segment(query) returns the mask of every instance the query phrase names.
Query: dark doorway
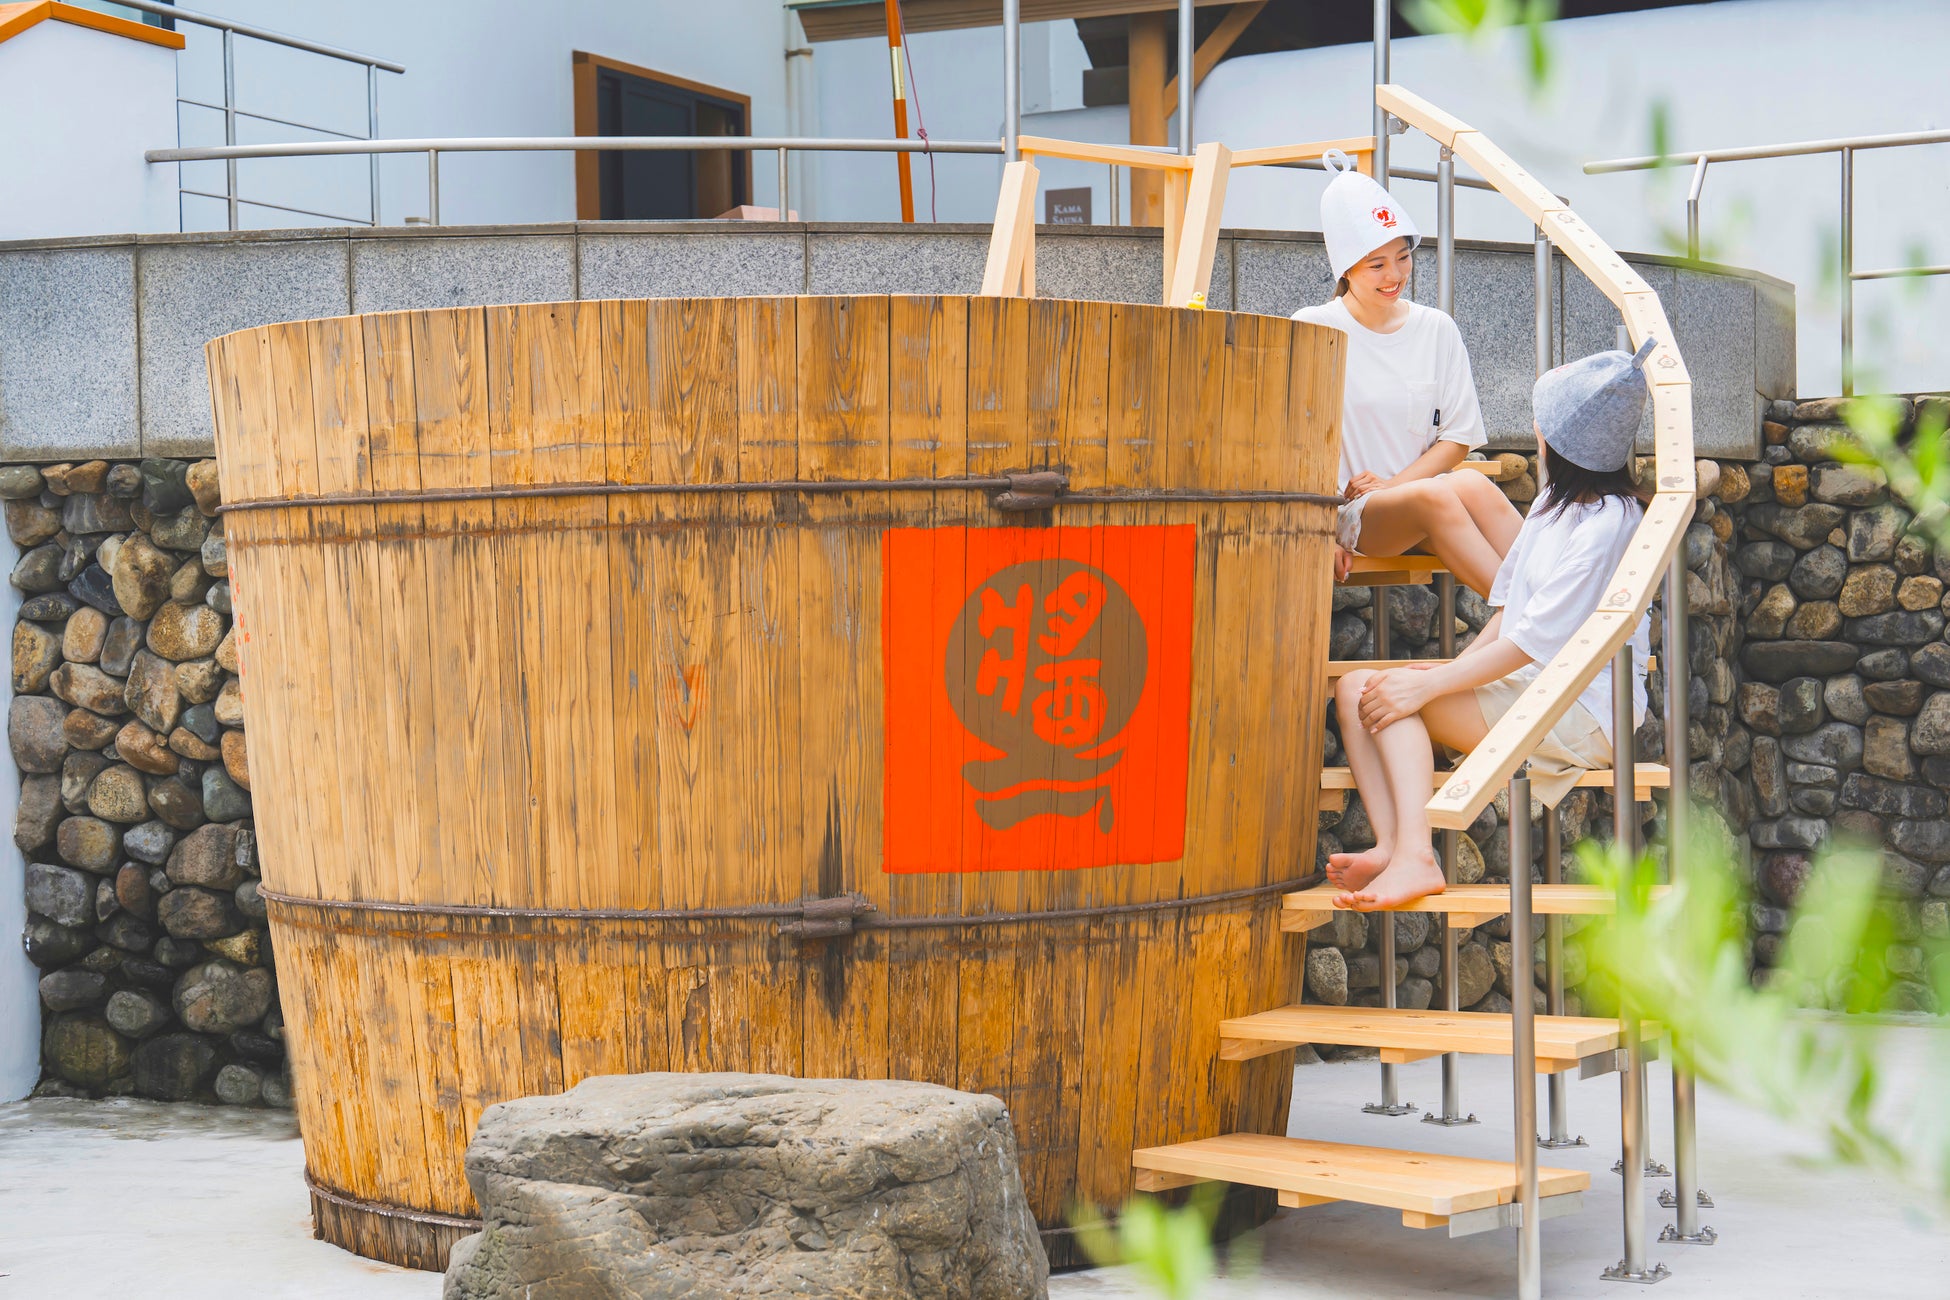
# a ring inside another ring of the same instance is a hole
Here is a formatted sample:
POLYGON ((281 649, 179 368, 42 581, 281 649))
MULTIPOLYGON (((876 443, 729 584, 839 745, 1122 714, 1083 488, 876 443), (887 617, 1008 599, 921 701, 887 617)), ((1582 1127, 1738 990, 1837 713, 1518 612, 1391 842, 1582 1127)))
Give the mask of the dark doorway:
MULTIPOLYGON (((742 151, 698 150, 694 151, 609 151, 578 155, 578 216, 582 219, 627 220, 676 220, 715 217, 750 200, 750 153, 742 151)), ((575 54, 577 134, 605 136, 740 136, 748 134, 750 98, 579 52, 575 54)))

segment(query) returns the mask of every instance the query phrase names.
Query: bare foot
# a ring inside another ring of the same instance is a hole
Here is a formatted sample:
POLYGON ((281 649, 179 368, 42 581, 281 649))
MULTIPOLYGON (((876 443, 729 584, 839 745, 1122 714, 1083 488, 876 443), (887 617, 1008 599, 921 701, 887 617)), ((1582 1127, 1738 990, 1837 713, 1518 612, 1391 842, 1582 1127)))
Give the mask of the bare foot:
POLYGON ((1398 907, 1427 896, 1444 892, 1445 876, 1431 849, 1425 846, 1402 853, 1365 887, 1337 898, 1337 905, 1367 911, 1398 907))
POLYGON ((1390 862, 1390 849, 1378 845, 1367 850, 1355 853, 1330 854, 1325 874, 1330 883, 1343 890, 1361 890, 1384 871, 1390 862))

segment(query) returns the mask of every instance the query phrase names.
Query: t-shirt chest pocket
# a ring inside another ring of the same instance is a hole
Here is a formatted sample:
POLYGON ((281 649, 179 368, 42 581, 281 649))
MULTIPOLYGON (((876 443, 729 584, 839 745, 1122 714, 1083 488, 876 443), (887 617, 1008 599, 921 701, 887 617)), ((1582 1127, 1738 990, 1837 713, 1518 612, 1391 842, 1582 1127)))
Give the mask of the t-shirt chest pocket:
POLYGON ((1437 433, 1436 384, 1432 381, 1411 381, 1402 386, 1406 405, 1404 433, 1412 436, 1418 444, 1425 447, 1434 441, 1437 433))

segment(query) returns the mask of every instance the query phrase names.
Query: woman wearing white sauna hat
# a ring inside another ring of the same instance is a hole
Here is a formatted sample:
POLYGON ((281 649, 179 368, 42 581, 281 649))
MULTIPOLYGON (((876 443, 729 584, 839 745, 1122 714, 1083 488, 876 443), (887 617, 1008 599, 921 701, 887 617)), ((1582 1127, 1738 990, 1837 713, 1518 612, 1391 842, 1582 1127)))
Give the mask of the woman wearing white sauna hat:
POLYGON ((1339 329, 1348 335, 1339 487, 1345 499, 1337 526, 1337 578, 1346 576, 1347 552, 1389 556, 1417 550, 1436 555, 1464 584, 1485 595, 1521 523, 1521 516, 1485 475, 1451 471, 1486 438, 1467 353, 1454 322, 1444 314, 1404 298, 1419 231, 1385 188, 1353 169, 1345 154, 1331 150, 1324 162, 1336 174, 1321 199, 1321 224, 1337 292, 1331 302, 1295 312, 1293 318, 1339 329))

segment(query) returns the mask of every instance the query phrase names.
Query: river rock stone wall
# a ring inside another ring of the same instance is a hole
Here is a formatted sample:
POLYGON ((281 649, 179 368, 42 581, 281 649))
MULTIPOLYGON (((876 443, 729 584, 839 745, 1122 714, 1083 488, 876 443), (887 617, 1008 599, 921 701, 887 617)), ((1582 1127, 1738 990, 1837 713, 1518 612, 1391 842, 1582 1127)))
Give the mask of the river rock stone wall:
POLYGON ((281 1020, 258 876, 241 700, 214 461, 150 460, 0 468, 5 527, 23 553, 10 578, 24 601, 14 629, 8 743, 22 778, 14 840, 27 859, 25 948, 41 974, 44 1094, 287 1105, 281 1020))
MULTIPOLYGON (((1885 906, 1894 939, 1882 957, 1892 982, 1885 1010, 1939 1010, 1924 979, 1920 937, 1950 934, 1950 645, 1945 639, 1950 552, 1933 546, 1880 471, 1836 458, 1836 447, 1851 439, 1836 400, 1774 404, 1764 435, 1763 462, 1750 467, 1752 493, 1743 511, 1736 555, 1744 636, 1738 699, 1739 722, 1751 735, 1751 784, 1755 800, 1749 830, 1756 858, 1755 955, 1763 967, 1777 958, 1789 912, 1808 876, 1813 851, 1839 831, 1883 845, 1885 906)), ((1905 433, 1929 404, 1950 405, 1947 397, 1927 396, 1903 400, 1905 433)))

